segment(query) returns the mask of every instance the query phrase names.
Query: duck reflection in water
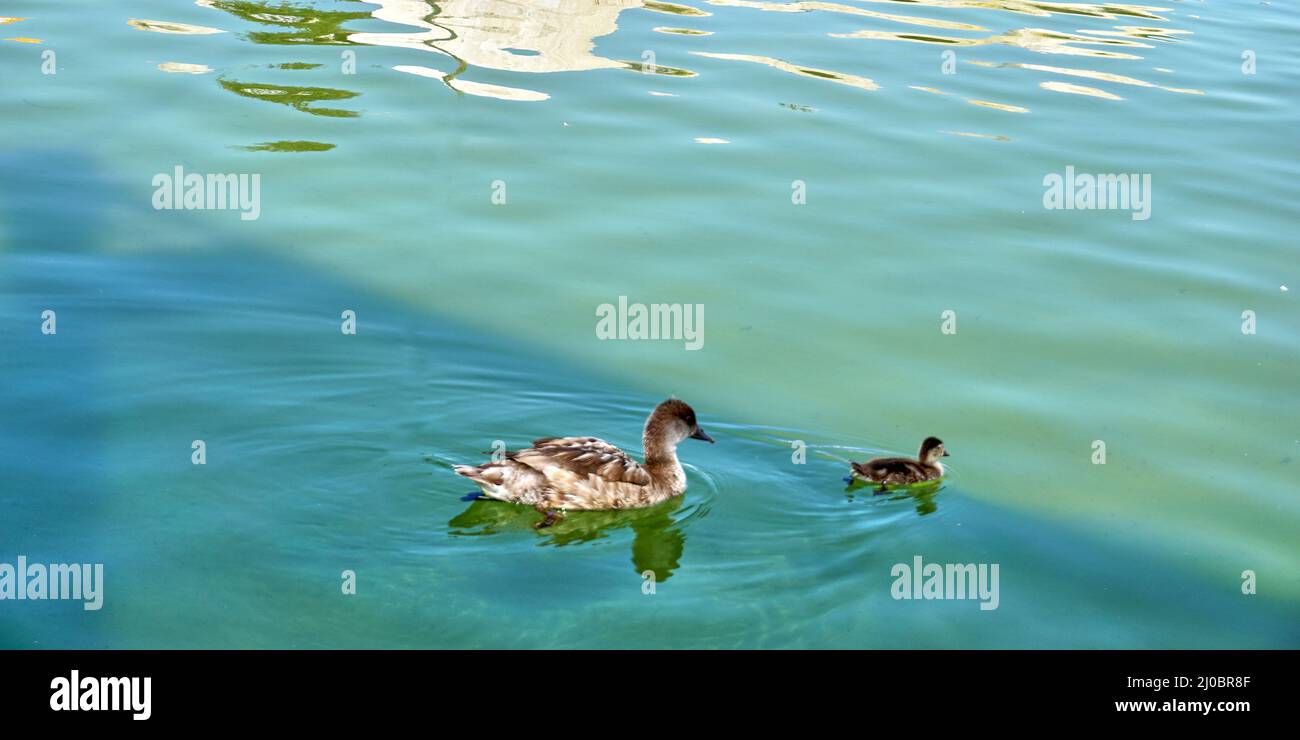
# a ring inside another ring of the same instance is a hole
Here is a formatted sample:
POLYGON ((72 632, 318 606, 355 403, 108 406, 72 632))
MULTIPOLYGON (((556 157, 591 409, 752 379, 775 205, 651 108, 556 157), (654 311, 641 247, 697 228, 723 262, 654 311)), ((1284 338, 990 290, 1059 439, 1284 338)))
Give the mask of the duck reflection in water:
POLYGON ((864 482, 853 478, 846 478, 849 484, 844 493, 851 503, 860 495, 869 501, 882 497, 889 501, 901 501, 909 499, 915 501, 917 514, 923 516, 934 513, 937 509, 936 497, 943 486, 943 480, 933 480, 908 485, 890 486, 882 492, 877 484, 864 482))
POLYGON ((573 512, 542 530, 535 527, 538 516, 532 509, 483 498, 475 500, 462 512, 448 522, 453 536, 482 536, 509 533, 526 533, 541 539, 540 544, 558 547, 583 543, 605 538, 624 528, 633 530, 631 561, 638 576, 653 571, 656 583, 666 581, 679 566, 684 547, 685 535, 673 513, 682 506, 683 498, 678 496, 652 507, 630 510, 573 512))

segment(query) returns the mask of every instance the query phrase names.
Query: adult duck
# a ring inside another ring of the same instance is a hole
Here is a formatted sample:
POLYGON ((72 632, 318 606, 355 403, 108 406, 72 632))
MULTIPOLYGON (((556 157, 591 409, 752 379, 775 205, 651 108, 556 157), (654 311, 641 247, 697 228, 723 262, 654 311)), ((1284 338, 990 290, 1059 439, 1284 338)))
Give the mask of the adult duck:
POLYGON ((506 453, 504 459, 476 466, 462 465, 453 466, 456 473, 475 482, 487 498, 534 507, 546 517, 537 528, 551 525, 569 510, 603 510, 651 507, 686 490, 686 477, 676 454, 678 444, 687 439, 715 442, 699 425, 694 410, 682 400, 670 399, 659 404, 648 417, 643 432, 644 462, 639 463, 614 445, 594 437, 554 437, 534 440, 530 448, 506 453))

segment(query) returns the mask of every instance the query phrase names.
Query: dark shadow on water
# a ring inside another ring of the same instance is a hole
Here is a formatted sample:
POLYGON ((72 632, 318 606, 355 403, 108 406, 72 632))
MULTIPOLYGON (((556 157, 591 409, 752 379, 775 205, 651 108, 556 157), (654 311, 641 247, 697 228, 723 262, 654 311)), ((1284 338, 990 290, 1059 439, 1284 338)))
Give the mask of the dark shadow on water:
MULTIPOLYGON (((279 470, 275 482, 264 481, 266 506, 221 493, 248 491, 247 473, 266 458, 214 459, 196 483, 188 445, 201 431, 216 450, 246 444, 251 420, 268 413, 266 391, 294 377, 295 394, 324 404, 274 412, 306 438, 263 438, 288 450, 303 444, 331 450, 354 444, 358 428, 376 440, 349 468, 360 478, 379 478, 387 461, 419 456, 421 434, 440 427, 442 405, 433 403, 465 368, 529 367, 536 392, 560 394, 610 385, 580 368, 520 351, 515 343, 486 340, 480 330, 433 311, 415 310, 357 274, 345 280, 280 254, 284 249, 182 212, 159 214, 150 207, 149 190, 78 151, 42 150, 0 152, 0 352, 0 417, 15 422, 0 426, 0 543, 22 543, 21 553, 48 562, 102 562, 119 580, 113 607, 142 613, 141 594, 166 593, 171 581, 148 582, 149 564, 207 559, 229 548, 234 534, 214 523, 226 516, 281 532, 258 551, 264 579, 281 579, 277 558, 285 546, 350 548, 388 558, 398 551, 380 535, 385 520, 401 515, 403 488, 375 484, 354 504, 376 513, 360 528, 337 498, 326 508, 311 507, 312 497, 335 489, 330 473, 307 464, 279 470), (419 377, 401 393, 370 404, 336 404, 340 378, 354 389, 397 377, 419 377), (371 319, 371 328, 346 347, 337 340, 341 305, 371 319), (408 437, 377 425, 370 409, 379 403, 408 426, 408 437), (174 537, 170 525, 209 516, 214 526, 174 537), (41 334, 42 310, 57 308, 58 334, 41 334), (429 409, 417 426, 405 415, 413 405, 429 409), (125 231, 134 250, 106 248, 125 231), (327 404, 329 425, 310 421, 327 404), (142 457, 156 463, 147 474, 133 460, 142 457), (257 393, 231 377, 261 384, 257 393), (171 454, 168 441, 176 441, 183 453, 171 454)), ((555 547, 590 542, 630 528, 635 569, 666 581, 680 564, 685 538, 673 514, 681 499, 644 511, 576 513, 548 530, 532 529, 539 516, 529 508, 478 504, 454 519, 455 526, 491 532, 517 530, 555 547)), ((149 630, 175 625, 179 615, 202 600, 155 603, 148 625, 129 627, 52 601, 0 621, 0 647, 46 646, 99 648, 148 643, 149 630)), ((212 575, 202 598, 217 603, 253 603, 261 598, 255 588, 212 575)), ((427 510, 435 511, 463 492, 435 475, 427 510)), ((197 629, 174 644, 208 645, 210 637, 197 629)), ((290 590, 302 588, 297 580, 275 581, 290 590)), ((287 632, 269 638, 289 644, 287 632)))
POLYGON ((452 536, 483 536, 516 532, 531 533, 541 539, 541 544, 559 547, 589 542, 608 537, 619 530, 630 528, 634 534, 631 559, 636 572, 643 575, 648 571, 654 572, 656 582, 666 581, 679 566, 683 554, 685 535, 672 515, 682 504, 683 498, 678 496, 653 507, 638 510, 569 512, 565 517, 549 527, 540 530, 535 528, 542 516, 530 507, 483 499, 472 502, 469 507, 448 522, 452 536))

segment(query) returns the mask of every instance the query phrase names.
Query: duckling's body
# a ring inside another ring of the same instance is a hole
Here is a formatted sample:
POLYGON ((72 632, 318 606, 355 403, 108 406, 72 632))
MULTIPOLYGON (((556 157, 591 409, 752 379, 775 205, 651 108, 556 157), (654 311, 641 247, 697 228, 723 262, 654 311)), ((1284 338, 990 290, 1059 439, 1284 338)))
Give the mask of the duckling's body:
POLYGON ((855 479, 879 484, 883 487, 889 485, 904 485, 942 478, 946 471, 939 458, 948 455, 941 440, 934 437, 927 437, 921 445, 917 459, 899 457, 877 458, 861 463, 851 463, 851 474, 855 479))
POLYGON ((647 420, 643 435, 645 463, 638 463, 616 446, 595 437, 559 437, 537 439, 529 449, 506 453, 505 459, 478 466, 454 466, 455 472, 476 482, 486 497, 502 501, 533 506, 548 517, 541 526, 549 525, 566 510, 599 510, 639 508, 652 506, 686 491, 686 478, 676 454, 677 443, 689 438, 714 442, 697 424, 694 411, 682 401, 670 399, 656 407, 647 420))

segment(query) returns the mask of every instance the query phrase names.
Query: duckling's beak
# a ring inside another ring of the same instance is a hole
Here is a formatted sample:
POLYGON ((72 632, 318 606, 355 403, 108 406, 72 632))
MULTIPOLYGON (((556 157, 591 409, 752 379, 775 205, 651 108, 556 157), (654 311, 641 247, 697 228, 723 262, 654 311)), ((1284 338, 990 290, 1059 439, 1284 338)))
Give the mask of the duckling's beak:
POLYGON ((945 450, 942 456, 946 457, 951 455, 945 450))
POLYGON ((713 444, 716 441, 706 433, 702 428, 697 426, 696 431, 689 437, 692 439, 696 439, 706 441, 713 444))

